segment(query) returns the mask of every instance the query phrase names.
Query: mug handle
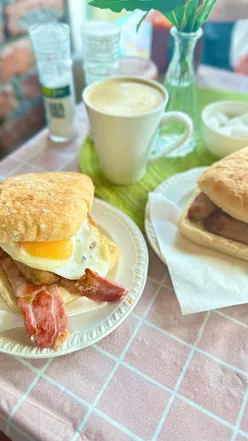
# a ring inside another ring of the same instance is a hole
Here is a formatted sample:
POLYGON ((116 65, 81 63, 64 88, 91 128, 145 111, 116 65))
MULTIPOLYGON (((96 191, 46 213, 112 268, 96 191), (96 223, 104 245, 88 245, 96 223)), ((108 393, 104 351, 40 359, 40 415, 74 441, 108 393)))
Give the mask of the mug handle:
POLYGON ((156 153, 156 151, 153 152, 150 157, 149 162, 152 162, 162 157, 171 152, 177 148, 181 146, 187 141, 188 141, 191 136, 193 132, 193 123, 190 117, 186 114, 182 112, 174 111, 170 112, 164 112, 163 116, 159 125, 159 127, 163 126, 166 122, 171 121, 178 121, 183 122, 187 129, 183 137, 176 141, 173 145, 168 148, 164 147, 160 152, 156 153))

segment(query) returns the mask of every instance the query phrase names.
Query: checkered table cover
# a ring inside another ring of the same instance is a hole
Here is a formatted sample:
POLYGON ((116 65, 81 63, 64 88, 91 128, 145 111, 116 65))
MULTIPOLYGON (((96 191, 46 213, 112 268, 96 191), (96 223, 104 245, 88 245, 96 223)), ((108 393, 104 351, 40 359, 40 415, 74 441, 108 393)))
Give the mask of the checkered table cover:
MULTIPOLYGON (((126 321, 107 337, 95 345, 67 356, 46 360, 26 360, 0 354, 0 429, 14 441, 157 441, 241 441, 248 438, 248 305, 227 308, 211 312, 182 316, 167 269, 151 251, 148 281, 140 301, 126 321)), ((54 145, 48 138, 46 129, 20 149, 0 163, 0 177, 5 178, 11 175, 46 170, 78 170, 76 154, 83 137, 89 129, 84 109, 78 106, 78 137, 74 142, 66 145, 54 145)))

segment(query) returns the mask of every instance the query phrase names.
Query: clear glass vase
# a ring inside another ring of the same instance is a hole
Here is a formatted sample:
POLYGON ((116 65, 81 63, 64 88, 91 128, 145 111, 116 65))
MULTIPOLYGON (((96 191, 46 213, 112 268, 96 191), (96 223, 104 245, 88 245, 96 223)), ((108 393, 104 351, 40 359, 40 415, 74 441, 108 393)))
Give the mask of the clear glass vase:
MULTIPOLYGON (((190 116, 193 122, 194 126, 193 134, 190 140, 180 148, 175 150, 167 155, 173 157, 184 156, 194 150, 198 138, 200 134, 201 122, 200 109, 196 85, 194 62, 194 52, 197 41, 202 35, 201 27, 197 32, 189 33, 179 32, 174 26, 170 31, 174 39, 174 53, 165 78, 165 86, 169 94, 169 100, 166 111, 180 111, 184 112, 190 116)), ((164 128, 164 132, 167 142, 172 143, 178 138, 182 136, 184 128, 180 123, 174 122, 164 128)))

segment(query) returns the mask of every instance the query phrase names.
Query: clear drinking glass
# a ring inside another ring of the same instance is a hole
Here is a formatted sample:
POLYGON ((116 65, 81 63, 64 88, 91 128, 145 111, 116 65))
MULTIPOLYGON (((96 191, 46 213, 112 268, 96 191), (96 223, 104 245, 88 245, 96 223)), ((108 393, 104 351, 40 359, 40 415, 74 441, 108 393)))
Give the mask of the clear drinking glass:
MULTIPOLYGON (((174 53, 165 78, 165 86, 169 94, 169 100, 167 108, 168 111, 180 111, 184 112, 190 116, 193 122, 194 128, 193 134, 190 141, 180 148, 167 155, 168 156, 184 156, 194 150, 196 146, 197 140, 200 134, 201 120, 201 115, 196 84, 194 61, 194 52, 197 41, 202 35, 202 29, 192 33, 180 32, 173 26, 171 33, 174 38, 174 53)), ((172 123, 166 126, 165 132, 167 143, 169 137, 172 143, 176 138, 182 136, 183 127, 178 123, 172 123)))
POLYGON ((103 21, 88 21, 82 28, 83 52, 84 62, 84 66, 86 77, 86 84, 89 85, 93 83, 104 79, 116 74, 119 64, 118 56, 120 35, 120 28, 116 25, 112 23, 103 21))
POLYGON ((57 142, 64 142, 69 140, 75 135, 75 103, 70 42, 70 29, 67 24, 57 23, 51 23, 47 24, 42 24, 34 25, 29 28, 29 32, 35 53, 45 105, 47 121, 51 139, 57 142))

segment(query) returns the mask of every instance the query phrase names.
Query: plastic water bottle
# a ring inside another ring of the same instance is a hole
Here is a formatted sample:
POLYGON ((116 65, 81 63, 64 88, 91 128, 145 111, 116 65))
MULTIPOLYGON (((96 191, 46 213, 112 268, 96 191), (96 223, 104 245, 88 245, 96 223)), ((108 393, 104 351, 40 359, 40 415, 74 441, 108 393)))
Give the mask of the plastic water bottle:
POLYGON ((83 26, 82 31, 83 46, 84 66, 87 85, 103 80, 116 74, 119 64, 118 56, 120 36, 120 28, 116 25, 112 23, 103 21, 89 21, 83 26))
POLYGON ((47 121, 51 139, 57 142, 64 142, 69 140, 75 135, 75 102, 70 43, 70 29, 67 24, 57 23, 50 23, 48 24, 42 24, 34 25, 29 28, 29 32, 35 53, 43 95, 45 106, 47 121))

